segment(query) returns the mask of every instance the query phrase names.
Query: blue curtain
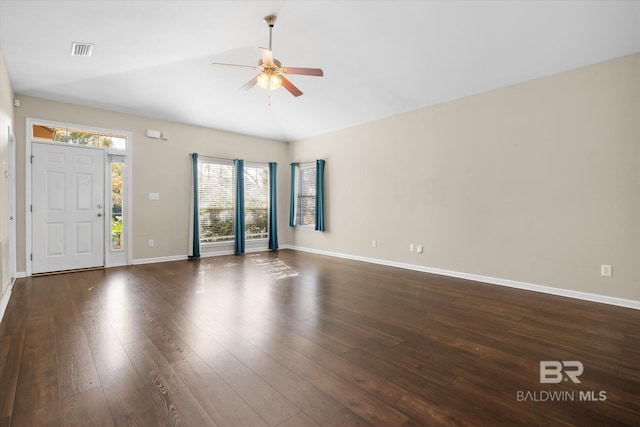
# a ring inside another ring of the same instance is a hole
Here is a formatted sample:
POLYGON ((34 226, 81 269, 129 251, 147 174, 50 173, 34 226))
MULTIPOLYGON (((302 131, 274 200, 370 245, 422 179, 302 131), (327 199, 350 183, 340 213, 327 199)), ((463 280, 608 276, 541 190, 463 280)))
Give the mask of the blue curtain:
POLYGON ((315 224, 315 230, 324 231, 325 229, 324 204, 324 172, 325 160, 316 160, 316 201, 315 224))
POLYGON ((277 163, 273 162, 269 162, 269 199, 270 197, 269 206, 269 249, 274 250, 278 249, 277 220, 276 175, 277 167, 277 163))
POLYGON ((198 153, 192 153, 192 181, 191 204, 191 211, 189 235, 190 242, 189 253, 188 252, 189 258, 193 258, 195 259, 200 258, 200 244, 199 221, 198 172, 198 153))
POLYGON ((236 176, 235 207, 235 219, 234 242, 234 254, 241 254, 245 252, 245 220, 244 197, 244 171, 243 160, 239 159, 235 159, 234 162, 236 176))
POLYGON ((295 210, 296 196, 295 191, 296 185, 296 168, 298 167, 298 163, 291 163, 291 182, 290 201, 289 224, 290 227, 295 227, 295 210))

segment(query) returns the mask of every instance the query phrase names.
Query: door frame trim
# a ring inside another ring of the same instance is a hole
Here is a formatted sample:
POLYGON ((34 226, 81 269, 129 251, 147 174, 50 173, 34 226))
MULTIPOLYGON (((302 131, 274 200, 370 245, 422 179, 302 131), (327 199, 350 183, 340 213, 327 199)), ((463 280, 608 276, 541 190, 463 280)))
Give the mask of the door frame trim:
MULTIPOLYGON (((126 150, 103 149, 105 153, 105 170, 110 158, 109 154, 117 154, 126 156, 125 177, 124 183, 126 212, 122 214, 125 218, 125 244, 127 248, 127 265, 131 265, 133 252, 132 243, 132 220, 133 216, 132 205, 132 178, 133 160, 132 153, 133 137, 132 132, 99 127, 83 125, 28 117, 26 121, 25 166, 25 256, 26 276, 32 276, 33 263, 31 259, 32 249, 32 229, 33 225, 31 208, 32 202, 32 166, 31 159, 33 142, 46 142, 33 139, 33 124, 41 124, 59 127, 64 127, 95 132, 117 134, 126 136, 127 142, 126 150)), ((104 239, 104 267, 116 266, 109 263, 110 259, 109 254, 111 239, 104 239)), ((111 189, 107 187, 107 183, 105 179, 104 207, 111 206, 111 189)), ((66 143, 49 142, 47 143, 74 146, 66 143)), ((110 222, 105 221, 105 233, 110 222)))
POLYGON ((16 165, 17 141, 12 126, 8 126, 8 146, 9 195, 9 209, 10 221, 9 225, 10 241, 9 245, 10 257, 9 261, 10 287, 16 279, 17 265, 17 200, 16 195, 17 195, 16 165))

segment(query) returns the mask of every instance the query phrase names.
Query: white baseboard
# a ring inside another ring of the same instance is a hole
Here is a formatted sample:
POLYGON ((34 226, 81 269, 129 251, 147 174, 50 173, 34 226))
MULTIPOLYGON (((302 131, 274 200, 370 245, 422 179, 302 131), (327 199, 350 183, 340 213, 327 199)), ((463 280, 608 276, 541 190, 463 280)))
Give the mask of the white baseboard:
MULTIPOLYGON (((137 265, 157 263, 183 260, 187 260, 189 257, 186 255, 177 255, 179 256, 156 257, 152 258, 136 259, 132 261, 132 265, 137 265)), ((225 251, 207 252, 201 252, 201 258, 230 255, 234 254, 234 250, 223 250, 225 251)), ((245 253, 263 252, 268 251, 268 249, 262 248, 245 248, 245 253)))
POLYGON ((5 312, 9 302, 15 280, 11 280, 9 285, 5 291, 3 295, 0 296, 0 323, 2 320, 5 312))
POLYGON ((538 292, 577 299, 635 309, 640 311, 640 301, 571 290, 523 282, 480 275, 460 272, 424 266, 352 255, 296 246, 289 246, 286 248, 300 251, 340 258, 399 268, 464 279, 514 288, 538 292))
POLYGON ((15 276, 16 279, 23 278, 24 278, 28 277, 26 272, 17 272, 15 276))
POLYGON ((131 265, 137 265, 157 263, 175 261, 188 259, 188 255, 180 255, 176 256, 156 257, 150 258, 136 259, 132 260, 131 265))

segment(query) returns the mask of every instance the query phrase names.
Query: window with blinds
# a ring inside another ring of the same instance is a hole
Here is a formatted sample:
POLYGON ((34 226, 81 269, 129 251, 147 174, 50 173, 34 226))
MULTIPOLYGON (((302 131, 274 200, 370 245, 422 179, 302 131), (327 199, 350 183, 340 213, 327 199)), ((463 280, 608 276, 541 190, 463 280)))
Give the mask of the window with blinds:
POLYGON ((245 240, 264 239, 268 238, 269 192, 269 178, 268 167, 265 165, 245 165, 244 170, 244 190, 245 212, 245 240))
POLYGON ((296 226, 303 227, 315 227, 316 195, 316 168, 315 163, 311 164, 301 164, 299 168, 297 187, 297 195, 296 226))
MULTIPOLYGON (((209 243, 230 242, 234 241, 235 183, 235 168, 232 161, 199 159, 198 167, 200 232, 200 243, 209 243)), ((245 165, 244 170, 245 229, 245 240, 264 239, 268 238, 269 193, 269 175, 267 165, 245 165)))
POLYGON ((235 188, 235 169, 232 162, 227 162, 220 160, 209 162, 201 159, 198 164, 200 239, 201 243, 227 242, 234 240, 234 210, 235 188))

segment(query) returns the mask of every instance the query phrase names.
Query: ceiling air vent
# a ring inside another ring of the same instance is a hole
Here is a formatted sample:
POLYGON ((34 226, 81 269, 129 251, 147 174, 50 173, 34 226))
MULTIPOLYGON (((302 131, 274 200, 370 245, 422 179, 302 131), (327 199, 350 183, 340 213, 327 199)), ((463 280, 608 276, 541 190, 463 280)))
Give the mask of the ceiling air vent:
POLYGON ((80 56, 87 57, 91 56, 93 45, 92 43, 90 43, 72 42, 71 52, 71 56, 80 56))

